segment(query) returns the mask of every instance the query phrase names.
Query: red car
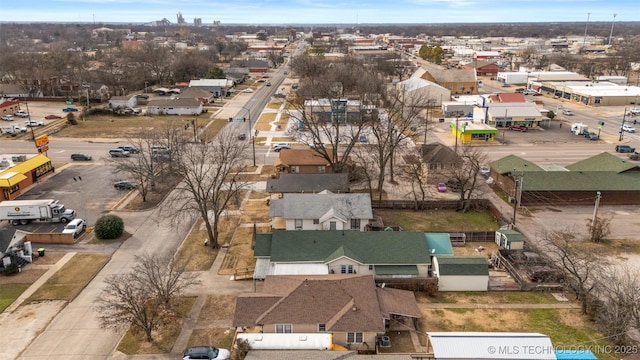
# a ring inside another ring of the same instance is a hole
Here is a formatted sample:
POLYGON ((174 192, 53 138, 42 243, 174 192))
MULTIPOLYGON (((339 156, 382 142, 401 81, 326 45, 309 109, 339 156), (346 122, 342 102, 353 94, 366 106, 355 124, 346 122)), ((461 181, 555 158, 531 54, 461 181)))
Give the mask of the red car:
POLYGON ((436 186, 437 190, 440 192, 445 192, 447 191, 447 187, 445 183, 443 182, 438 182, 436 186))
POLYGON ((46 118, 44 119, 50 119, 48 120, 55 119, 60 119, 61 117, 57 115, 48 115, 44 117, 46 118))
POLYGON ((520 125, 511 125, 509 128, 510 130, 515 131, 519 131, 524 132, 528 131, 528 128, 526 126, 520 125))
POLYGON ((538 92, 535 93, 531 95, 533 96, 542 96, 542 94, 538 92))

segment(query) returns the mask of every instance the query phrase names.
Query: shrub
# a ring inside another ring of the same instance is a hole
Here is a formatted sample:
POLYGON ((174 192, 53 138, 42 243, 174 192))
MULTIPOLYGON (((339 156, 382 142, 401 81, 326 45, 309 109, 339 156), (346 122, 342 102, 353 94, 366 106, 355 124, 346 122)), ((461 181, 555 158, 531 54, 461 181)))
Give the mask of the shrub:
POLYGON ((124 230, 124 225, 123 221, 120 217, 113 215, 105 215, 97 220, 95 224, 94 229, 96 236, 100 239, 106 240, 111 239, 115 239, 119 237, 123 234, 124 230))
POLYGON ((11 263, 5 267, 3 271, 3 274, 8 276, 11 275, 18 274, 16 273, 20 272, 20 268, 18 264, 12 263, 11 263))

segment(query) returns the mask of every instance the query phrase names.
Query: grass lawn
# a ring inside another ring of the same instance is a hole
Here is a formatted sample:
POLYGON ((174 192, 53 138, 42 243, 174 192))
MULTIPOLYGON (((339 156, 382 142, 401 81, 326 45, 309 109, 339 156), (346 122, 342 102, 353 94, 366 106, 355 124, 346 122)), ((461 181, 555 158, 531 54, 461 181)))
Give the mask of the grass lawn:
POLYGON ((450 232, 473 231, 494 231, 499 229, 499 225, 491 215, 487 212, 478 212, 470 211, 465 213, 457 212, 453 210, 438 210, 416 211, 381 209, 375 209, 374 215, 381 216, 385 225, 397 225, 401 227, 406 231, 450 232))
POLYGON ((69 301, 73 300, 92 279, 95 275, 110 259, 110 255, 100 254, 91 254, 79 253, 72 258, 43 285, 31 296, 27 300, 27 302, 46 300, 64 300, 69 301))
POLYGON ((153 334, 155 340, 151 343, 147 343, 144 331, 131 326, 125 335, 118 345, 117 350, 127 355, 144 354, 162 354, 171 352, 177 338, 182 330, 182 326, 186 317, 195 303, 196 297, 186 297, 179 300, 176 310, 178 318, 160 325, 158 329, 153 334))
POLYGON ((0 284, 0 313, 2 312, 14 302, 31 284, 0 284))
POLYGON ((504 303, 517 304, 557 304, 558 302, 550 293, 538 292, 525 292, 510 291, 506 292, 438 292, 437 297, 430 297, 423 293, 416 293, 416 298, 419 303, 433 303, 466 304, 500 304, 504 303))
MULTIPOLYGON (((549 335, 554 346, 574 346, 605 345, 602 334, 598 332, 594 325, 581 315, 579 309, 422 309, 422 317, 419 321, 421 331, 431 332, 446 331, 513 332, 537 332, 549 335)), ((599 355, 600 359, 608 358, 599 355)))

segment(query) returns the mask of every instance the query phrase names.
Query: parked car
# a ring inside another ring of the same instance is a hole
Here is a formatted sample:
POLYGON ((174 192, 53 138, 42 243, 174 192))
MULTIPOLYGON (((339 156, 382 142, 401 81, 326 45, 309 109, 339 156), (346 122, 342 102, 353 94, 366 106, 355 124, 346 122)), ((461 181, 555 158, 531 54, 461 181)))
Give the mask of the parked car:
POLYGON ((109 150, 109 155, 112 157, 129 157, 130 155, 130 153, 129 152, 119 148, 117 148, 109 150))
POLYGON ((3 115, 1 118, 2 120, 7 121, 14 121, 14 119, 12 115, 3 115))
POLYGON ((542 93, 538 92, 536 92, 531 95, 533 96, 542 96, 542 93))
POLYGON ((445 183, 443 182, 438 182, 436 185, 438 192, 445 192, 447 191, 447 187, 445 183))
POLYGON ((25 126, 28 127, 33 127, 44 126, 44 122, 40 121, 31 120, 27 120, 26 122, 25 120, 25 126))
POLYGON ((512 131, 528 132, 528 128, 526 126, 522 125, 519 125, 515 124, 517 125, 512 125, 508 128, 512 131))
POLYGON ((483 177, 488 178, 490 175, 490 167, 485 165, 486 166, 481 166, 479 170, 480 173, 483 177))
POLYGON ((264 84, 267 86, 271 86, 271 83, 272 82, 268 81, 264 84))
POLYGON ((50 114, 52 115, 49 115, 45 116, 45 119, 50 120, 56 119, 60 119, 61 117, 61 116, 50 114))
POLYGON ((197 346, 195 347, 191 347, 186 349, 183 354, 183 360, 200 359, 225 360, 230 359, 230 354, 229 350, 224 349, 220 349, 212 346, 197 346))
POLYGON ((125 145, 121 146, 116 147, 118 148, 128 152, 131 154, 135 154, 139 153, 139 149, 137 147, 130 145, 125 145))
POLYGON ((114 184, 114 188, 118 190, 130 190, 134 189, 138 187, 138 183, 131 181, 119 181, 115 183, 114 184))
POLYGON ((168 146, 162 145, 153 145, 151 148, 152 154, 166 154, 170 153, 170 149, 168 146))
POLYGON ((367 143, 368 141, 367 137, 365 135, 361 135, 359 138, 359 141, 362 143, 367 143))
POLYGON ((571 111, 573 110, 567 109, 563 109, 562 112, 565 115, 569 116, 573 116, 575 114, 571 111))
POLYGON ((66 107, 61 110, 64 112, 77 112, 78 110, 77 108, 73 107, 66 107))
POLYGON ((635 148, 631 146, 627 145, 616 145, 615 147, 615 151, 619 153, 633 153, 635 152, 635 148))
POLYGON ((539 93, 538 92, 534 90, 529 89, 525 89, 523 92, 524 95, 530 95, 537 96, 535 95, 539 93))
POLYGON ((79 218, 75 218, 75 219, 71 221, 66 225, 62 231, 62 233, 63 233, 73 234, 74 238, 79 236, 84 232, 85 232, 87 226, 85 221, 83 219, 79 218))
POLYGON ((630 132, 631 133, 635 133, 636 131, 634 127, 626 124, 625 124, 623 125, 622 126, 622 131, 630 132))
POLYGON ((74 153, 72 154, 71 154, 70 158, 75 161, 91 161, 92 159, 93 158, 89 155, 82 153, 74 153))
POLYGON ((246 140, 246 134, 244 133, 240 133, 238 136, 238 140, 246 140))
POLYGON ((283 149, 290 149, 290 145, 287 143, 277 143, 273 145, 273 150, 276 152, 278 152, 283 149))
POLYGON ((21 110, 14 112, 14 116, 21 117, 25 118, 29 116, 29 115, 26 111, 22 110, 21 110))
POLYGON ((523 93, 525 92, 525 88, 516 88, 515 91, 515 93, 523 93))
POLYGON ((640 115, 640 108, 631 108, 629 111, 629 115, 640 115))

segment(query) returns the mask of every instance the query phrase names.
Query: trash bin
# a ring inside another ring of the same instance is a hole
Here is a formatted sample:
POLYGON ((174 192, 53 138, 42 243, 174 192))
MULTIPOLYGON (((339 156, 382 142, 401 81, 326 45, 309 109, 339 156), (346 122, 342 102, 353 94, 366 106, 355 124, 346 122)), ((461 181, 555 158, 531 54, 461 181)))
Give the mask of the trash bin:
POLYGON ((45 256, 45 248, 38 248, 37 251, 39 256, 41 257, 45 256))

